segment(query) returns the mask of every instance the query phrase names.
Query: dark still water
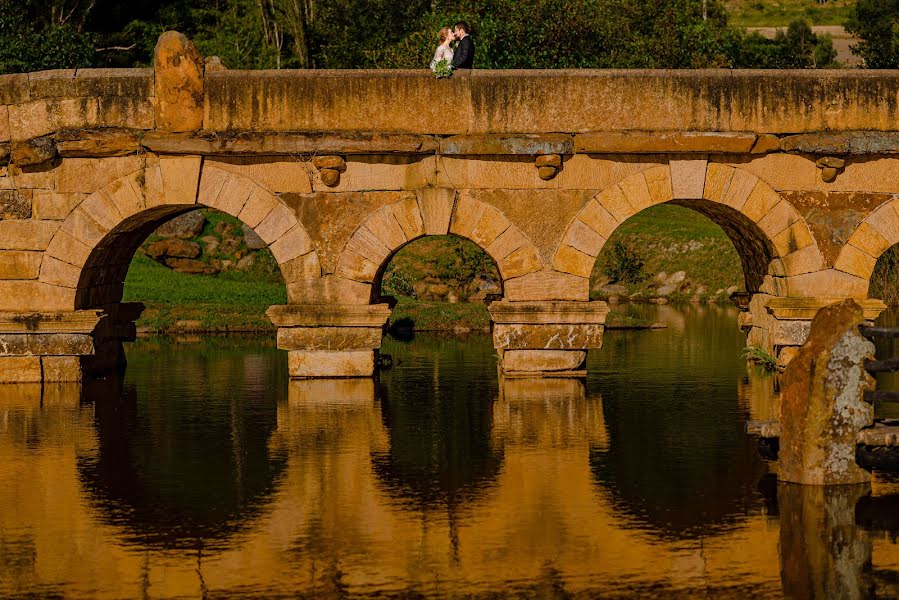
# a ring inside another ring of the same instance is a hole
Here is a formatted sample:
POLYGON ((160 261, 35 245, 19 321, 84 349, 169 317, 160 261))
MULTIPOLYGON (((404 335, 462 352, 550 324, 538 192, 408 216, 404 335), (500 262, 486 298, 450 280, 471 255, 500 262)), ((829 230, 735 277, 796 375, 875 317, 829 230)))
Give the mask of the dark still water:
POLYGON ((742 425, 747 418, 775 418, 774 379, 747 370, 739 357, 743 342, 733 310, 714 307, 636 307, 669 324, 664 331, 608 332, 605 348, 591 356, 587 385, 568 380, 501 380, 487 335, 462 340, 423 334, 408 342, 386 341, 395 366, 379 380, 287 382, 286 359, 269 341, 211 338, 191 340, 150 339, 131 344, 126 378, 84 387, 0 386, 0 598, 220 598, 675 597, 895 597, 899 592, 899 485, 880 478, 871 489, 812 490, 778 485, 742 425))

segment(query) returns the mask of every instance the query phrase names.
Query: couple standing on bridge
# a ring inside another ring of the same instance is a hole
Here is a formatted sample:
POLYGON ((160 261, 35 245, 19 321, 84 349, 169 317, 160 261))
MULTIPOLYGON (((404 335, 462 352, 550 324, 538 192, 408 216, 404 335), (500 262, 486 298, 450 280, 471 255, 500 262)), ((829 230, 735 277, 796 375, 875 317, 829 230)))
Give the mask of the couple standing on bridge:
POLYGON ((453 69, 472 69, 475 49, 470 34, 470 28, 466 21, 460 21, 451 28, 443 27, 438 34, 440 43, 435 52, 434 57, 430 64, 431 71, 437 71, 439 63, 445 60, 445 64, 453 69))

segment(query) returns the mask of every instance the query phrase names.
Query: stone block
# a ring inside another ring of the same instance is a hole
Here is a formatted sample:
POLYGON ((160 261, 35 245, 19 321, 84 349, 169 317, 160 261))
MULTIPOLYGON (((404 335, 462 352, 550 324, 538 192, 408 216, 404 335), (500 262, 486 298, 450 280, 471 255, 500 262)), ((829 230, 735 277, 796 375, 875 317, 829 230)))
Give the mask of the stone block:
POLYGON ((405 236, 406 240, 413 240, 425 234, 424 222, 420 209, 418 199, 414 197, 408 197, 389 206, 394 218, 399 224, 405 236))
POLYGON ((755 187, 743 206, 741 212, 753 221, 758 222, 776 206, 781 202, 780 195, 766 184, 760 182, 755 187))
POLYGON ((345 279, 334 275, 326 275, 318 278, 303 279, 287 285, 289 302, 295 304, 321 304, 325 303, 348 304, 369 304, 372 296, 372 284, 345 279))
MULTIPOLYGON (((851 237, 849 243, 871 256, 878 258, 893 244, 877 230, 866 222, 861 222, 851 237)), ((899 235, 899 231, 896 231, 896 235, 899 235)))
POLYGON ((350 327, 316 326, 314 327, 279 327, 277 335, 277 348, 284 350, 306 350, 310 351, 317 350, 342 351, 380 348, 383 336, 383 327, 350 327))
POLYGON ((517 227, 512 226, 507 229, 495 239, 493 243, 486 248, 487 253, 498 263, 517 250, 530 244, 529 242, 517 227))
POLYGON ((608 239, 619 225, 619 221, 595 199, 589 202, 580 213, 577 219, 583 222, 605 239, 608 239))
MULTIPOLYGON (((814 240, 808 227, 803 221, 795 222, 795 223, 775 236, 772 241, 778 254, 784 256, 813 244, 814 240)), ((782 265, 782 261, 778 261, 777 265, 782 265)), ((780 275, 786 275, 785 269, 780 275)))
POLYGON ((28 219, 32 217, 32 193, 29 191, 10 190, 0 190, 0 220, 13 219, 28 219))
POLYGON ((739 211, 741 211, 752 193, 759 184, 759 179, 751 173, 741 168, 735 168, 732 176, 724 192, 722 202, 739 211))
POLYGON ((60 165, 56 170, 56 191, 63 193, 92 193, 115 180, 139 171, 143 165, 139 156, 127 156, 125 157, 93 158, 69 158, 62 160, 60 165))
POLYGON ((479 201, 475 200, 465 193, 463 193, 458 196, 452 218, 449 231, 454 234, 467 238, 471 238, 472 233, 480 220, 486 205, 479 201))
POLYGON ((284 235, 293 227, 297 224, 296 216, 293 211, 283 204, 276 201, 276 205, 271 211, 255 229, 255 233, 267 244, 272 243, 284 235))
POLYGON ((43 382, 48 383, 73 382, 81 382, 83 373, 82 360, 80 356, 41 356, 41 360, 43 375, 43 382))
POLYGON ((508 350, 503 353, 502 369, 506 371, 538 372, 571 371, 582 367, 586 359, 586 351, 535 350, 508 350))
POLYGON ((98 130, 69 130, 62 132, 57 132, 54 136, 56 151, 62 158, 73 157, 96 157, 127 156, 138 152, 140 145, 139 133, 134 130, 124 129, 98 130))
POLYGON ((779 234, 784 231, 795 223, 801 220, 800 215, 786 202, 780 201, 758 221, 758 225, 769 238, 773 240, 779 234))
POLYGON ((407 239, 406 235, 393 213, 391 204, 374 212, 365 222, 365 227, 375 235, 385 247, 392 251, 398 249, 406 243, 407 239))
POLYGON ((752 133, 736 132, 666 131, 606 131, 602 132, 577 134, 575 138, 575 148, 577 152, 611 153, 680 153, 693 152, 736 153, 743 154, 748 153, 756 142, 756 135, 752 133))
POLYGON ((85 265, 93 249, 64 231, 60 230, 54 236, 47 250, 47 255, 77 266, 81 266, 85 265))
POLYGON ((450 221, 456 201, 456 191, 448 188, 426 188, 421 190, 416 190, 415 194, 417 198, 426 235, 446 235, 449 231, 450 221))
POLYGON ((54 235, 60 227, 60 223, 53 221, 28 220, 0 220, 0 250, 29 250, 42 251, 47 249, 54 235))
MULTIPOLYGON (((300 193, 312 193, 311 179, 314 173, 314 167, 306 161, 290 156, 286 157, 272 156, 243 156, 241 157, 222 157, 214 159, 207 157, 204 166, 204 173, 211 166, 216 170, 233 173, 248 178, 273 193, 285 192, 300 193)), ((261 151, 264 147, 265 141, 261 140, 255 147, 261 151)), ((205 152, 194 150, 185 153, 198 154, 205 152)), ((292 155, 298 150, 294 149, 289 150, 284 150, 292 155)))
POLYGON ((269 249, 272 253, 278 264, 282 265, 296 258, 307 254, 312 251, 312 242, 303 227, 298 223, 285 234, 270 244, 269 249))
POLYGON ((866 298, 868 294, 869 283, 868 279, 852 275, 833 269, 829 269, 800 275, 792 276, 787 279, 787 287, 790 296, 799 297, 831 297, 866 298))
POLYGON ((670 201, 673 197, 673 193, 670 167, 666 165, 662 165, 647 169, 643 174, 650 196, 651 203, 656 204, 670 201))
POLYGON ((32 218, 40 220, 64 220, 71 212, 87 195, 83 193, 62 193, 40 190, 34 190, 32 198, 32 218))
POLYGON ((772 327, 769 330, 769 340, 772 346, 800 346, 805 343, 808 336, 811 323, 807 320, 775 320, 771 323, 772 327))
MULTIPOLYGON (((54 333, 74 333, 89 334, 98 330, 98 325, 107 321, 102 318, 106 314, 103 310, 77 310, 43 311, 35 310, 0 312, 0 332, 9 333, 27 333, 31 332, 54 333)), ((118 306, 129 306, 128 302, 118 306)), ((133 317, 138 318, 139 313, 133 317)))
POLYGON ((80 210, 84 211, 106 230, 111 230, 118 226, 124 219, 110 197, 100 192, 95 192, 84 199, 79 206, 80 210))
POLYGON ((851 243, 844 246, 835 263, 834 268, 840 271, 865 278, 869 278, 873 272, 877 259, 857 248, 851 243))
POLYGON ((564 243, 581 252, 595 258, 600 252, 606 241, 606 239, 595 231, 580 219, 576 219, 570 226, 564 239, 564 243))
POLYGON ((788 276, 798 275, 818 271, 824 269, 824 262, 822 254, 815 245, 811 245, 784 256, 782 260, 788 276))
POLYGON ((36 355, 88 355, 94 352, 93 339, 91 335, 68 333, 0 333, 0 355, 7 356, 36 355))
POLYGON ((471 233, 470 239, 483 248, 489 247, 497 238, 501 234, 507 230, 510 226, 509 220, 498 210, 491 206, 485 206, 480 218, 471 233))
POLYGON ((64 232, 70 235, 90 248, 95 248, 103 239, 110 232, 78 206, 72 212, 70 216, 63 222, 60 228, 57 222, 49 221, 40 221, 35 223, 45 223, 57 225, 59 230, 64 232))
POLYGON ((0 251, 0 279, 37 279, 39 273, 42 257, 42 252, 18 251, 0 251))
POLYGON ((372 263, 378 266, 382 265, 389 257, 392 253, 392 249, 388 248, 373 232, 363 225, 353 235, 347 243, 346 247, 341 256, 349 252, 353 252, 372 263))
POLYGON ((375 350, 363 350, 359 351, 288 351, 288 374, 293 378, 348 377, 371 377, 374 373, 374 366, 375 350))
POLYGON ((41 264, 40 277, 40 281, 54 285, 71 288, 77 288, 82 274, 82 269, 57 259, 50 256, 45 256, 41 264))
MULTIPOLYGON (((162 181, 163 198, 161 203, 168 204, 182 204, 191 205, 197 202, 202 156, 159 156, 159 170, 162 181)), ((254 224, 246 223, 254 228, 258 221, 254 224)))
POLYGON ((604 190, 594 198, 608 213, 612 215, 617 222, 622 222, 633 216, 634 211, 620 187, 617 184, 604 190))
POLYGON ((43 311, 70 310, 74 308, 76 290, 52 285, 37 281, 0 281, 0 311, 43 311))
POLYGON ((705 184, 703 196, 704 198, 714 202, 723 203, 725 193, 733 177, 735 169, 732 167, 718 163, 710 162, 707 167, 705 184))
POLYGON ((554 301, 523 302, 519 301, 502 300, 491 303, 488 308, 492 321, 498 324, 603 324, 609 311, 608 304, 602 301, 576 302, 554 301))
POLYGON ((536 251, 532 246, 529 245, 515 250, 499 262, 498 266, 502 277, 506 281, 532 273, 539 271, 543 266, 542 262, 536 251))
POLYGON ((336 275, 348 279, 361 282, 372 282, 377 275, 379 265, 372 262, 366 258, 351 250, 347 250, 341 254, 336 271, 336 275))
POLYGON ((637 213, 652 205, 653 201, 645 177, 642 173, 638 173, 623 180, 618 184, 636 214, 637 213))
POLYGON ((580 251, 568 245, 562 245, 556 253, 553 262, 553 268, 558 271, 589 278, 595 262, 595 256, 591 256, 580 251))
POLYGON ((154 50, 155 86, 156 105, 155 116, 155 124, 158 129, 175 132, 200 130, 203 124, 204 78, 204 60, 197 49, 183 34, 169 30, 161 35, 154 50))
POLYGON ((324 304, 310 304, 273 305, 265 312, 275 326, 283 328, 298 327, 327 326, 341 328, 376 328, 381 331, 392 311, 387 303, 369 305, 328 303, 324 304))
POLYGON ((321 265, 316 252, 310 252, 304 255, 298 256, 279 265, 283 277, 286 283, 291 283, 304 278, 317 278, 321 276, 321 265))
POLYGON ((589 279, 582 277, 550 270, 542 270, 504 282, 504 299, 516 301, 557 300, 570 301, 587 301, 589 297, 589 279))
POLYGON ((0 105, 0 142, 7 142, 11 140, 10 134, 9 111, 7 105, 0 105))
POLYGON ((40 383, 42 379, 41 359, 37 356, 0 356, 0 383, 40 383))
POLYGON ((545 350, 581 350, 602 348, 604 325, 599 324, 496 324, 493 328, 493 338, 494 348, 508 350, 540 349, 545 350))
POLYGON ((708 161, 703 159, 695 160, 670 160, 671 178, 673 199, 702 199, 706 180, 706 170, 708 161))

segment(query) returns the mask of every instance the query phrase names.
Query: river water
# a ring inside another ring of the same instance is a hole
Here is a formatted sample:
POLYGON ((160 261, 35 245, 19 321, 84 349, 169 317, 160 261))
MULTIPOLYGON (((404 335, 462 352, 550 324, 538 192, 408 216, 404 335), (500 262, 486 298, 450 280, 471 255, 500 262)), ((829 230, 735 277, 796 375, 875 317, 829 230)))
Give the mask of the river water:
POLYGON ((608 331, 605 348, 591 355, 586 385, 570 380, 525 381, 500 379, 488 335, 456 339, 422 333, 407 341, 386 340, 384 350, 394 356, 394 366, 378 380, 288 382, 285 356, 268 340, 228 338, 148 338, 129 345, 127 376, 86 386, 0 385, 0 598, 222 598, 673 597, 896 597, 899 593, 899 483, 879 475, 871 489, 846 488, 825 492, 775 484, 774 465, 763 460, 742 427, 746 419, 776 417, 775 379, 745 366, 739 356, 744 342, 732 308, 631 307, 669 325, 662 331, 608 331))

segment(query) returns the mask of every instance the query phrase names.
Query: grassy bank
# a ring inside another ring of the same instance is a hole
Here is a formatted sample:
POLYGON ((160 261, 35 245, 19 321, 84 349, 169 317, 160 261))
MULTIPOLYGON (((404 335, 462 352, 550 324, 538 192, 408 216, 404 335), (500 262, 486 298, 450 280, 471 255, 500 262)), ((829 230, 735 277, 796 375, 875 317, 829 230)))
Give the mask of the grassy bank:
POLYGON ((825 4, 821 4, 816 0, 724 0, 730 24, 740 27, 786 27, 794 20, 802 20, 814 25, 843 25, 847 19, 855 0, 830 0, 825 4))

